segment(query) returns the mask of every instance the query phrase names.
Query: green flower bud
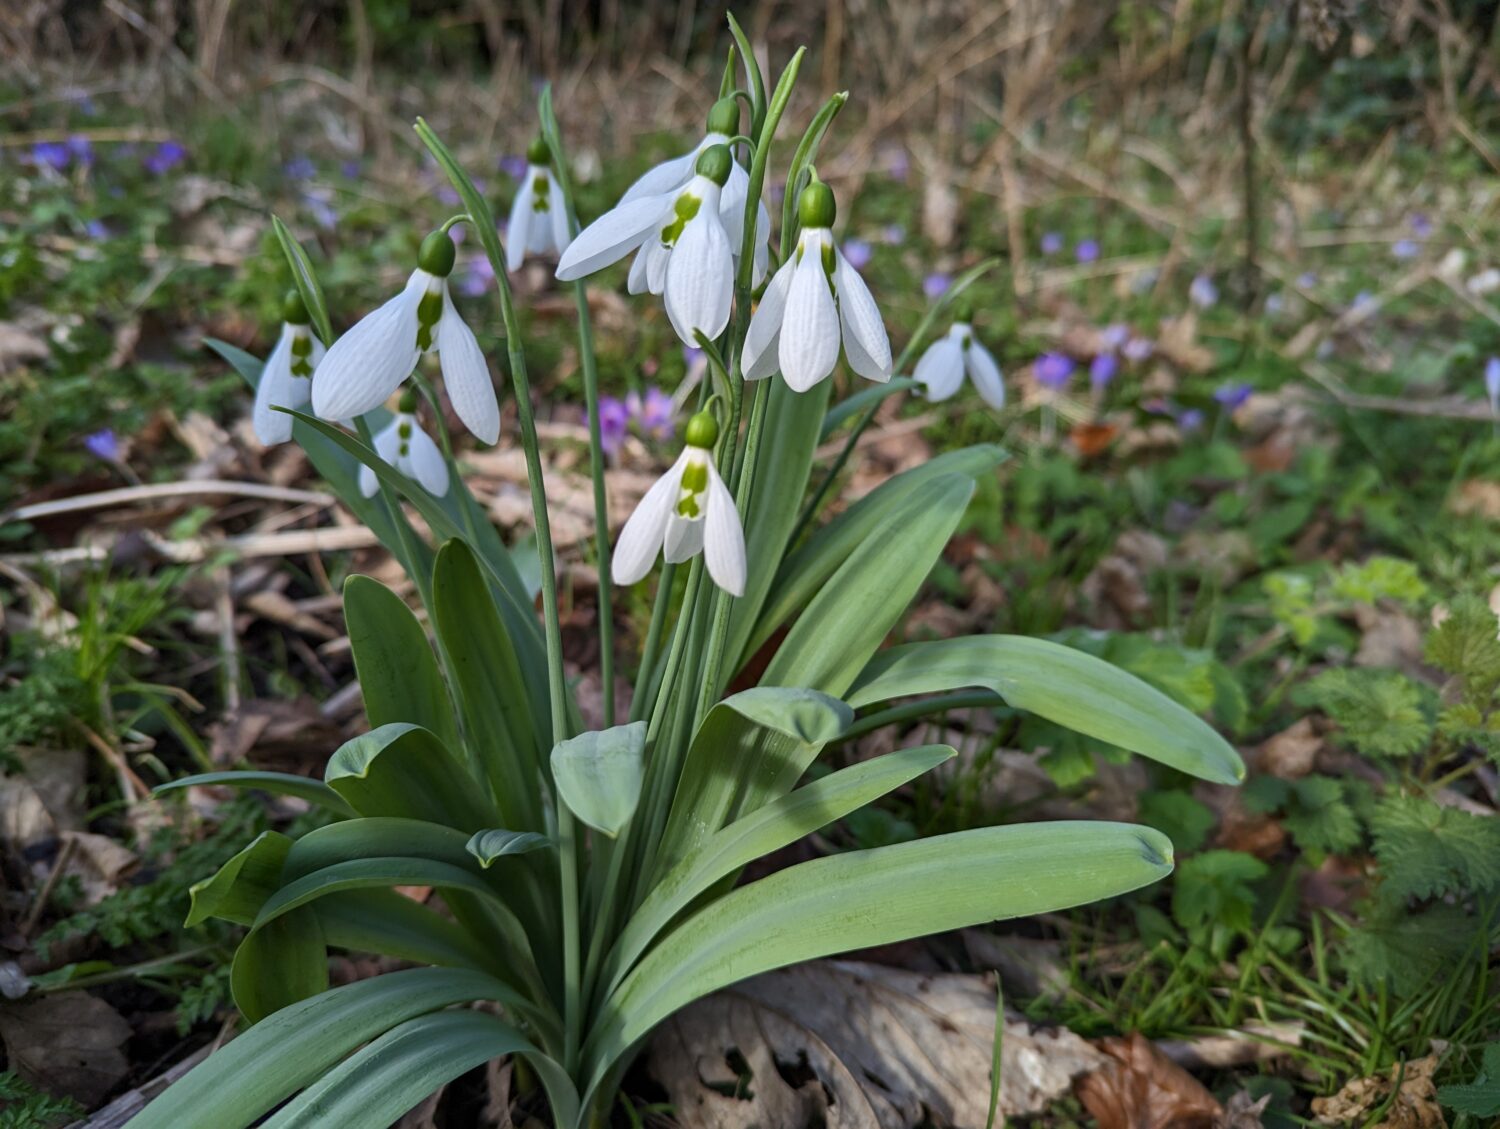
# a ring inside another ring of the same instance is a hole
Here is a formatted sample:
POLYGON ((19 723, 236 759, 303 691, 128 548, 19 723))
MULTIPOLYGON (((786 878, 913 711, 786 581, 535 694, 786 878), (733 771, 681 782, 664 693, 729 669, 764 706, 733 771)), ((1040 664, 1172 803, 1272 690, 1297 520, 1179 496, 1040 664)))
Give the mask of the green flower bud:
POLYGON ((704 410, 694 414, 687 423, 685 436, 687 445, 695 447, 711 450, 716 443, 719 435, 719 425, 711 411, 704 410))
POLYGON ((453 270, 456 259, 456 247, 451 237, 445 232, 438 230, 430 233, 421 243, 418 254, 418 265, 421 270, 438 277, 447 277, 453 270))
POLYGON ((707 121, 707 132, 733 137, 739 132, 740 114, 740 105, 738 99, 731 97, 726 97, 715 102, 709 113, 707 121))
POLYGON ((415 414, 418 404, 418 395, 414 389, 408 388, 403 391, 398 404, 398 411, 404 414, 415 414))
POLYGON ((706 177, 722 188, 727 183, 732 165, 732 158, 727 146, 720 144, 706 148, 699 157, 696 164, 696 172, 706 177))
POLYGON ((831 189, 821 181, 813 181, 804 188, 799 199, 799 221, 804 228, 830 228, 836 217, 836 203, 831 189))
POLYGON ((311 321, 304 302, 299 291, 293 288, 286 291, 281 306, 281 315, 283 322, 293 325, 307 325, 311 321))
POLYGON ((539 136, 529 144, 526 154, 527 160, 531 165, 544 166, 549 165, 551 160, 551 151, 544 137, 539 136))

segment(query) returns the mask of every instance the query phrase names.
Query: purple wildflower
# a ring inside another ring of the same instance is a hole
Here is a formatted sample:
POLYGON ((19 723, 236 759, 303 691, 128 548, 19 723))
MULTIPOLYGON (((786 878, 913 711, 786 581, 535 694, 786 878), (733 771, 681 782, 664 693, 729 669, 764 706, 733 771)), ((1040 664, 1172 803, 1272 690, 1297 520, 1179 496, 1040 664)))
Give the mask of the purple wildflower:
POLYGON ((85 232, 91 238, 97 240, 101 240, 109 238, 111 233, 105 223, 101 220, 97 219, 89 220, 85 225, 85 232))
POLYGON ((948 290, 951 284, 951 279, 948 274, 940 272, 934 272, 927 275, 923 281, 923 293, 930 299, 934 299, 940 296, 948 290))
POLYGON ((1105 350, 1112 351, 1120 349, 1130 337, 1130 331, 1128 326, 1122 323, 1114 323, 1104 328, 1100 333, 1100 340, 1105 350))
POLYGON ((1313 271, 1305 271, 1298 276, 1296 280, 1296 284, 1299 289, 1307 290, 1316 286, 1318 282, 1318 277, 1313 271))
POLYGON ((477 297, 483 295, 494 281, 493 267, 487 255, 480 253, 468 258, 458 284, 460 292, 467 297, 477 297))
POLYGON ((90 139, 81 135, 74 135, 69 137, 66 143, 66 147, 73 160, 78 164, 85 167, 91 166, 94 161, 94 153, 90 139))
POLYGON ((521 180, 527 175, 528 163, 523 156, 515 155, 507 155, 500 158, 498 167, 504 173, 515 180, 521 180))
POLYGON ((311 180, 316 174, 316 167, 311 159, 305 155, 298 155, 286 163, 283 168, 285 175, 292 180, 311 180))
POLYGON ((1420 239, 1428 239, 1432 234, 1434 229, 1431 219, 1425 212, 1415 212, 1409 218, 1409 225, 1412 232, 1420 239))
POLYGON ((1500 356, 1491 356, 1487 361, 1484 372, 1484 378, 1487 393, 1493 413, 1500 414, 1500 356))
POLYGON ((1213 396, 1214 400, 1230 412, 1235 411, 1247 401, 1254 389, 1248 382, 1229 382, 1222 385, 1214 391, 1213 396))
POLYGON ((1058 391, 1067 384, 1077 367, 1073 359, 1061 353, 1045 353, 1035 362, 1034 373, 1038 382, 1054 391, 1058 391))
POLYGON ((341 175, 347 179, 356 180, 362 175, 362 170, 360 162, 354 159, 350 159, 341 163, 340 168, 341 175))
POLYGON ((41 142, 33 146, 31 152, 32 162, 39 167, 45 167, 57 172, 65 170, 70 163, 72 155, 67 144, 63 142, 41 142))
POLYGON ((634 391, 627 396, 626 403, 629 414, 643 433, 654 439, 661 441, 671 438, 675 430, 673 418, 673 402, 671 397, 654 385, 648 387, 644 397, 634 391))
POLYGON ((1150 358, 1154 351, 1154 343, 1148 339, 1141 337, 1131 337, 1121 348, 1121 352, 1125 358, 1133 363, 1140 363, 1150 358))
POLYGON ((899 182, 905 182, 909 176, 910 166, 909 157, 904 147, 894 146, 887 151, 885 164, 886 170, 891 178, 899 182))
POLYGON ((1077 261, 1084 264, 1096 262, 1100 257, 1101 251, 1100 243, 1092 238, 1079 242, 1075 249, 1075 256, 1077 261))
POLYGON ((1410 239, 1402 239, 1397 241, 1392 245, 1391 250, 1393 257, 1402 260, 1416 258, 1420 252, 1420 243, 1410 239))
POLYGON ((1283 312, 1285 308, 1285 300, 1280 291, 1267 296, 1265 300, 1265 310, 1268 314, 1277 315, 1283 312))
POLYGON ((842 245, 842 251, 846 260, 857 270, 863 270, 869 263, 873 256, 873 249, 869 243, 860 239, 848 239, 842 245))
POLYGON ((1219 293, 1217 288, 1208 274, 1199 274, 1193 280, 1189 288, 1189 296, 1192 303, 1202 309, 1208 309, 1218 302, 1219 293))
POLYGON ((617 457, 625 440, 629 419, 629 415, 625 403, 615 397, 605 396, 600 398, 598 408, 601 442, 601 446, 606 454, 612 458, 617 457))
POLYGON ((1351 304, 1351 310, 1360 310, 1370 305, 1374 302, 1374 295, 1370 292, 1366 290, 1361 290, 1355 296, 1351 304))
POLYGON ((1205 418, 1203 411, 1194 407, 1181 412, 1177 421, 1180 428, 1183 432, 1190 432, 1198 430, 1203 426, 1205 418))
POLYGON ((1063 246, 1063 237, 1060 232, 1050 231, 1042 235, 1040 241, 1040 250, 1044 256, 1053 256, 1060 252, 1063 246))
POLYGON ((161 176, 186 160, 187 150, 178 142, 170 140, 161 143, 143 159, 143 164, 147 172, 154 176, 161 176))
POLYGON ((112 429, 106 428, 88 435, 83 440, 83 444, 88 451, 96 457, 104 461, 115 462, 119 460, 120 450, 117 438, 112 429))
POLYGON ((1089 370, 1090 384, 1097 389, 1105 388, 1115 377, 1118 371, 1118 361, 1114 353, 1101 353, 1093 358, 1089 370))
POLYGON ((899 224, 889 224, 882 230, 882 237, 887 244, 898 245, 904 243, 906 238, 906 230, 904 226, 899 224))
POLYGON ((458 207, 462 201, 458 191, 450 185, 445 183, 438 187, 436 194, 438 201, 448 207, 458 207))
POLYGON ((332 203, 333 195, 329 189, 311 189, 303 194, 303 201, 315 223, 324 230, 332 230, 337 226, 338 214, 332 203))

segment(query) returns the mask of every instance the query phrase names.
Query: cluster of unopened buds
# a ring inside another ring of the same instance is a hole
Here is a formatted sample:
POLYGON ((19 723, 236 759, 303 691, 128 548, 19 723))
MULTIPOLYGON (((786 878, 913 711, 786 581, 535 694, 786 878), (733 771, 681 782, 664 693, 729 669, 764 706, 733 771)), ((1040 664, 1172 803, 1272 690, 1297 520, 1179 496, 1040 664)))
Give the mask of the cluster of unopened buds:
MULTIPOLYGON (((545 138, 532 144, 506 230, 506 267, 517 271, 528 255, 558 255, 557 280, 577 281, 631 255, 628 290, 662 296, 669 322, 690 349, 723 335, 733 312, 741 256, 748 252, 751 289, 762 289, 744 330, 738 368, 747 382, 780 374, 792 390, 805 393, 830 375, 842 354, 853 373, 887 383, 894 370, 890 342, 872 293, 832 236, 837 207, 832 190, 812 171, 797 200, 800 229, 794 248, 769 280, 771 216, 759 203, 750 247, 741 247, 752 178, 734 155, 741 108, 732 96, 714 103, 703 138, 689 151, 655 166, 631 185, 614 207, 573 236, 568 206, 545 138)), ((255 433, 268 446, 291 438, 293 417, 274 408, 304 409, 345 425, 386 403, 412 377, 423 354, 436 354, 452 409, 466 428, 485 444, 498 441, 500 410, 485 355, 454 305, 449 283, 457 255, 450 228, 469 217, 457 217, 424 238, 406 286, 325 349, 313 333, 306 308, 294 292, 284 303, 282 337, 263 368, 253 419, 255 433)), ((715 465, 713 451, 721 429, 712 411, 700 411, 689 420, 684 449, 669 470, 652 486, 624 527, 613 558, 613 580, 622 585, 642 580, 660 553, 671 563, 702 554, 713 582, 732 595, 743 593, 746 568, 744 537, 734 498, 715 465)), ((964 319, 923 355, 914 375, 933 401, 952 397, 967 374, 985 401, 998 409, 1006 398, 999 368, 964 319)), ((417 397, 408 387, 390 421, 371 440, 377 456, 436 496, 449 488, 448 461, 417 420, 417 397)), ((358 480, 366 497, 379 491, 379 477, 367 466, 358 480)))

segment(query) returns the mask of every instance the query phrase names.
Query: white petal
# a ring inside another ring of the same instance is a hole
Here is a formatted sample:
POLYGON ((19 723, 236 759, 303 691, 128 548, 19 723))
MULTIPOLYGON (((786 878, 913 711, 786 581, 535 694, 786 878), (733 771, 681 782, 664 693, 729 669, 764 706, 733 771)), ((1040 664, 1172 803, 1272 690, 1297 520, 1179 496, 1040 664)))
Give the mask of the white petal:
POLYGON ((482 442, 492 444, 498 441, 500 422, 498 402, 487 362, 472 332, 459 315, 445 287, 443 310, 436 328, 436 343, 447 393, 460 420, 482 442))
POLYGON ((711 339, 716 338, 728 323, 732 298, 734 266, 729 240, 716 211, 705 206, 685 227, 669 258, 664 289, 666 310, 674 328, 685 345, 697 347, 696 330, 711 339))
POLYGON ((925 387, 925 396, 929 401, 940 402, 951 398, 961 387, 965 371, 963 350, 958 340, 951 337, 944 337, 928 347, 919 360, 913 371, 913 378, 925 387))
POLYGON ((743 596, 747 571, 745 542, 740 519, 733 497, 710 461, 708 495, 706 504, 704 548, 706 564, 711 577, 720 588, 734 596, 743 596))
POLYGON ((705 518, 701 516, 691 519, 683 517, 674 510, 669 515, 664 535, 663 552, 665 560, 669 563, 678 564, 689 560, 703 549, 705 536, 705 518))
POLYGON ((691 151, 678 157, 662 161, 640 177, 628 188, 619 201, 620 205, 643 198, 675 191, 687 182, 693 174, 696 160, 701 150, 709 144, 710 139, 706 138, 691 151))
MULTIPOLYGON (((400 418, 399 414, 380 432, 373 437, 373 446, 377 456, 383 461, 395 466, 400 444, 399 427, 400 418)), ((380 485, 378 475, 367 465, 362 464, 359 475, 359 486, 363 496, 372 497, 379 491, 380 485)))
POLYGON ((571 281, 589 275, 618 260, 643 242, 672 208, 674 198, 670 195, 653 195, 622 203, 593 222, 576 237, 562 255, 555 275, 560 281, 571 281))
POLYGON ((291 346, 294 332, 290 326, 284 324, 280 338, 263 365, 256 392, 252 417, 253 428, 260 443, 268 447, 291 439, 293 419, 286 414, 272 410, 273 406, 298 407, 293 401, 296 395, 292 386, 294 381, 304 386, 309 382, 291 375, 291 346))
POLYGON ((787 298, 795 269, 795 259, 790 259, 778 269, 767 287, 751 318, 741 358, 743 377, 748 380, 761 379, 775 372, 779 363, 777 347, 787 298))
POLYGON ((748 194, 749 174, 736 160, 732 162, 728 178, 722 190, 719 205, 720 216, 736 255, 738 255, 743 235, 744 206, 748 194))
POLYGON ((420 354, 417 344, 417 309, 431 276, 420 270, 414 272, 403 291, 360 321, 331 346, 313 376, 312 403, 315 414, 324 419, 343 420, 357 417, 381 405, 412 372, 420 354))
POLYGON ((835 249, 835 283, 845 351, 851 368, 859 375, 882 382, 889 381, 892 374, 892 357, 889 339, 877 306, 862 278, 839 251, 835 249))
POLYGON ((549 210, 551 221, 553 250, 559 254, 566 249, 571 241, 571 236, 565 201, 560 186, 556 177, 549 176, 549 210))
POLYGON ((804 251, 797 264, 786 302, 778 351, 781 371, 789 387, 798 392, 806 391, 828 376, 838 359, 840 340, 839 313, 823 266, 821 241, 815 234, 804 238, 804 251))
POLYGON ((550 192, 548 193, 549 210, 545 212, 538 212, 534 209, 528 232, 528 253, 535 255, 543 255, 547 253, 552 243, 550 204, 550 192))
POLYGON ((627 286, 628 293, 634 295, 648 292, 648 268, 651 258, 651 251, 654 240, 648 240, 637 250, 628 275, 627 286))
POLYGON ((990 406, 998 410, 1005 406, 1006 396, 1001 370, 990 352, 972 336, 971 343, 965 354, 965 365, 970 378, 982 399, 990 406))
POLYGON ((647 288, 650 293, 660 295, 664 293, 667 268, 670 260, 671 250, 653 234, 645 245, 647 250, 646 268, 647 288))
POLYGON ((431 494, 438 497, 445 496, 449 486, 449 478, 447 465, 437 444, 413 419, 411 436, 408 441, 408 452, 402 468, 407 475, 417 481, 431 494))
POLYGON ((529 235, 534 213, 534 197, 532 183, 532 171, 529 167, 513 203, 506 231, 506 270, 513 272, 519 269, 524 260, 529 243, 529 235))
POLYGON ((677 502, 683 472, 691 448, 686 448, 673 465, 646 493, 626 523, 615 546, 611 568, 612 578, 617 585, 630 585, 638 582, 649 572, 662 548, 667 522, 677 502))
POLYGON ((752 269, 752 287, 758 287, 764 279, 769 267, 769 243, 771 231, 771 222, 769 213, 764 203, 759 205, 752 269))

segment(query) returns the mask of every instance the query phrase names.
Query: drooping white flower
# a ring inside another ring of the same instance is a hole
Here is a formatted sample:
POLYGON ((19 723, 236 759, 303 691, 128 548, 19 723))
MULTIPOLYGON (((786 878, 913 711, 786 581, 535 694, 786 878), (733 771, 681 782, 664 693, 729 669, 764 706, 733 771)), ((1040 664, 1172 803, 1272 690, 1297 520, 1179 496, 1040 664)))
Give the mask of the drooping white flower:
POLYGON ((726 147, 714 145, 697 158, 698 172, 682 187, 674 192, 638 198, 615 208, 584 229, 562 255, 556 275, 562 281, 576 280, 616 261, 634 249, 636 255, 629 274, 629 292, 662 294, 672 324, 684 344, 697 346, 696 331, 712 338, 718 336, 729 322, 734 280, 733 246, 722 221, 719 203, 732 160, 726 147))
MULTIPOLYGON (((718 144, 729 147, 732 137, 739 132, 740 103, 732 97, 718 100, 708 114, 706 134, 693 149, 686 153, 660 162, 637 179, 621 197, 620 205, 643 198, 675 192, 685 186, 695 173, 698 156, 718 144)), ((731 155, 730 167, 719 201, 720 217, 737 261, 741 250, 745 206, 748 196, 750 179, 748 171, 731 155)), ((764 279, 769 263, 769 242, 771 231, 771 217, 763 200, 758 205, 753 257, 752 285, 758 287, 764 279)))
POLYGON ((569 225, 561 189, 550 168, 551 153, 544 139, 537 138, 528 149, 526 172, 513 203, 506 234, 506 268, 514 273, 528 254, 540 255, 564 252, 570 241, 569 225))
POLYGON ((383 404, 410 375, 423 352, 438 353, 447 393, 460 420, 481 441, 492 444, 498 440, 501 414, 487 363, 474 335, 454 307, 448 284, 457 253, 448 233, 436 230, 424 240, 418 256, 418 265, 402 292, 365 317, 331 346, 313 376, 312 407, 321 419, 350 420, 383 404))
POLYGON ((918 361, 913 372, 914 379, 923 386, 927 400, 938 402, 948 399, 958 392, 966 373, 984 402, 998 410, 1005 406, 1005 391, 1001 371, 993 356, 976 338, 968 322, 955 322, 947 336, 931 344, 918 361))
POLYGON ((837 247, 830 229, 836 213, 832 192, 824 183, 815 180, 804 189, 798 204, 802 228, 795 251, 774 275, 752 317, 741 357, 745 380, 762 379, 779 370, 794 391, 805 392, 830 374, 842 349, 852 370, 869 379, 885 382, 892 376, 892 356, 888 337, 877 307, 862 278, 837 247))
POLYGON ((744 535, 735 501, 713 464, 712 448, 718 437, 718 426, 711 413, 704 411, 692 417, 687 426, 685 448, 673 466, 648 490, 622 530, 611 561, 614 583, 626 586, 640 581, 650 570, 661 552, 670 563, 680 563, 703 551, 710 577, 720 588, 734 596, 743 595, 747 571, 744 535))
POLYGON ((326 353, 324 344, 312 333, 306 308, 298 291, 288 291, 283 303, 283 324, 279 339, 263 366, 256 392, 252 422, 257 439, 267 447, 287 441, 292 436, 293 418, 283 412, 274 411, 276 407, 302 409, 310 401, 313 372, 326 353))
MULTIPOLYGON (((373 437, 373 446, 378 456, 408 477, 416 481, 432 495, 442 497, 450 486, 447 465, 437 444, 421 427, 415 416, 416 396, 408 391, 402 397, 399 408, 388 425, 373 437)), ((373 497, 379 490, 379 477, 370 466, 361 466, 358 479, 360 491, 366 497, 373 497)))

